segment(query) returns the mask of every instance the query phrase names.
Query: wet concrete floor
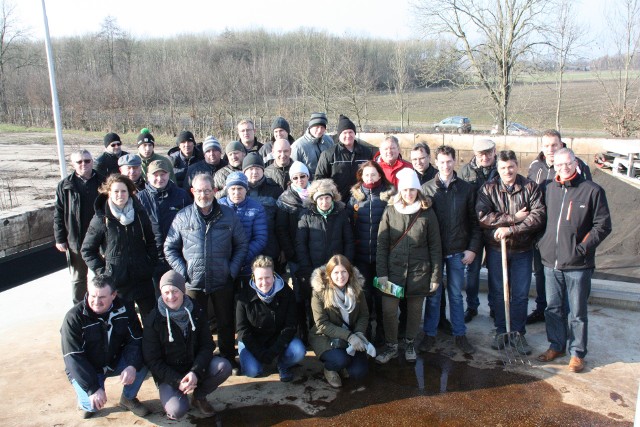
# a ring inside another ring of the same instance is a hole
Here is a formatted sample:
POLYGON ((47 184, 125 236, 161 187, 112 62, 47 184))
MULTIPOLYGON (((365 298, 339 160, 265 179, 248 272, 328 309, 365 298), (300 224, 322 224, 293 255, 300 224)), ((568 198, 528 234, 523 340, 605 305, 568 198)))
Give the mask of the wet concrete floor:
MULTIPOLYGON (((384 366, 371 363, 368 377, 360 382, 344 379, 344 387, 327 407, 311 417, 294 405, 280 405, 233 408, 225 410, 215 419, 191 418, 191 422, 198 426, 230 425, 237 426, 299 426, 364 425, 415 426, 431 425, 448 426, 480 426, 493 425, 516 426, 632 426, 630 422, 615 422, 616 414, 605 416, 563 403, 559 391, 538 378, 505 370, 501 361, 496 359, 494 369, 474 368, 466 362, 452 361, 448 355, 427 353, 419 356, 416 364, 408 364, 401 357, 384 366)), ((307 375, 295 379, 297 383, 311 383, 307 375)), ((310 395, 316 390, 310 384, 304 391, 310 395)), ((285 398, 293 402, 303 397, 292 395, 285 398)), ((312 377, 322 381, 322 371, 312 377)), ((326 405, 319 395, 317 404, 326 405)))

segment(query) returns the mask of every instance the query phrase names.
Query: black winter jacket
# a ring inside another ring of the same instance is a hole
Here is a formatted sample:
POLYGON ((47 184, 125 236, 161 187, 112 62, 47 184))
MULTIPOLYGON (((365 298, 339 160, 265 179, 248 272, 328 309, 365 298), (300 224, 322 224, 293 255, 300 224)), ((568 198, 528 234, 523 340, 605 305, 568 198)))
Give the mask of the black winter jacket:
MULTIPOLYGON (((538 184, 543 194, 545 193, 547 184, 554 180, 556 173, 553 165, 550 167, 548 166, 544 152, 540 152, 539 154, 529 167, 527 178, 538 184)), ((581 159, 577 158, 578 166, 578 173, 586 180, 592 181, 592 176, 589 167, 581 159)))
POLYGON ((118 163, 119 158, 128 154, 128 152, 124 151, 121 152, 120 156, 117 156, 111 153, 105 151, 95 159, 94 165, 94 169, 105 178, 114 173, 120 173, 118 163))
POLYGON ((299 221, 304 211, 303 203, 300 197, 295 190, 289 188, 280 196, 277 202, 276 221, 276 234, 280 248, 284 251, 286 259, 293 262, 298 262, 298 255, 295 248, 296 244, 296 238, 299 221))
POLYGON ((425 195, 431 197, 440 228, 440 233, 442 244, 442 256, 447 256, 469 250, 481 256, 480 252, 482 248, 482 233, 478 223, 478 219, 475 211, 476 193, 472 185, 458 178, 456 172, 446 189, 438 175, 433 179, 423 185, 422 190, 425 195))
POLYGON ((308 207, 299 220, 298 229, 296 237, 296 249, 301 271, 308 275, 316 268, 326 263, 334 254, 342 254, 350 260, 354 260, 354 242, 352 229, 344 203, 338 201, 334 203, 334 207, 326 219, 318 212, 316 207, 308 198, 306 205, 308 207))
MULTIPOLYGON (((158 312, 158 307, 154 308, 145 320, 143 335, 142 348, 145 363, 151 372, 157 384, 165 383, 177 389, 183 377, 190 371, 194 372, 199 380, 204 377, 211 361, 215 347, 210 330, 206 313, 193 301, 193 310, 191 314, 196 330, 192 331, 190 323, 186 329, 186 337, 175 322, 169 321, 172 332, 173 342, 169 342, 168 319, 158 312)), ((184 295, 185 299, 190 297, 184 295)))
POLYGON ((470 162, 466 164, 460 169, 459 178, 473 185, 476 191, 480 191, 481 187, 487 182, 492 180, 498 175, 496 167, 496 161, 494 160, 493 166, 486 168, 477 166, 475 156, 470 162))
POLYGON ((198 147, 194 146, 193 157, 186 159, 178 147, 174 147, 168 151, 168 158, 171 160, 175 175, 177 187, 182 187, 187 174, 187 170, 190 166, 198 163, 204 160, 204 155, 198 147))
MULTIPOLYGON (((282 288, 276 294, 272 302, 268 304, 261 300, 254 289, 249 286, 245 287, 239 296, 236 308, 236 327, 238 335, 238 341, 242 342, 254 357, 264 363, 269 363, 277 356, 284 352, 295 335, 297 326, 296 315, 296 307, 294 293, 285 282, 282 288)), ((282 277, 276 274, 276 281, 283 281, 282 277)))
POLYGON ((83 240, 89 227, 90 220, 85 223, 80 219, 84 217, 89 218, 93 217, 95 210, 94 204, 98 194, 98 189, 104 180, 103 176, 94 172, 92 176, 86 183, 87 192, 83 194, 75 184, 74 179, 74 173, 69 175, 58 183, 55 200, 54 219, 53 223, 54 227, 54 237, 56 243, 67 243, 70 249, 75 253, 79 253, 82 245, 83 240), (85 205, 90 207, 90 212, 81 212, 84 197, 89 199, 85 205))
POLYGON ((508 249, 513 251, 520 252, 531 250, 540 232, 544 230, 546 219, 546 209, 543 202, 543 196, 537 184, 518 174, 512 192, 509 192, 499 176, 484 184, 477 196, 476 209, 479 222, 483 232, 484 243, 500 251, 500 241, 494 238, 494 231, 500 227, 510 227, 513 234, 509 235, 506 239, 508 249), (516 223, 514 217, 517 212, 526 207, 529 214, 522 222, 516 223))
POLYGON ((183 181, 182 188, 188 193, 189 197, 193 198, 191 191, 193 178, 200 173, 207 173, 213 177, 217 171, 228 165, 227 159, 222 157, 217 165, 212 165, 204 161, 197 162, 190 165, 187 169, 185 177, 183 181))
POLYGON ((275 162, 266 167, 264 172, 265 176, 269 178, 275 182, 279 185, 283 192, 288 188, 291 181, 289 174, 290 167, 294 163, 290 160, 289 165, 282 167, 276 166, 275 162))
POLYGON ((418 176, 420 184, 422 185, 434 178, 438 171, 432 166, 434 165, 429 164, 423 175, 417 171, 415 172, 418 176))
POLYGON ((121 358, 125 360, 127 366, 132 366, 138 370, 143 367, 142 346, 142 330, 137 316, 135 312, 128 311, 121 299, 116 297, 106 319, 94 313, 89 307, 85 295, 85 300, 75 305, 66 315, 60 330, 61 336, 61 345, 66 372, 69 379, 75 379, 83 390, 90 395, 98 391, 101 387, 98 381, 98 374, 103 374, 116 369, 121 358))
POLYGON ((151 281, 155 266, 158 261, 158 254, 153 231, 149 217, 137 198, 132 196, 135 217, 132 223, 126 226, 122 225, 112 214, 107 202, 108 195, 102 194, 96 199, 95 206, 96 213, 92 220, 81 249, 82 257, 89 268, 97 274, 106 274, 112 277, 117 292, 126 302, 154 294, 154 290, 151 281))
POLYGON ((612 231, 611 219, 605 192, 601 187, 579 174, 569 181, 561 182, 557 179, 548 184, 546 194, 547 214, 548 218, 545 232, 538 245, 543 265, 560 270, 586 269, 595 267, 595 252, 597 247, 612 231))
POLYGON ((276 234, 276 224, 277 201, 283 191, 276 182, 265 176, 260 184, 255 187, 250 187, 247 196, 259 202, 264 208, 266 215, 268 236, 265 248, 261 253, 269 256, 274 260, 278 260, 280 253, 280 248, 276 234))
POLYGON ((363 145, 355 140, 353 152, 345 148, 343 144, 339 143, 327 150, 322 152, 314 176, 314 180, 329 178, 334 181, 341 195, 342 199, 345 203, 349 200, 349 195, 350 189, 356 182, 356 173, 362 163, 373 159, 373 155, 372 150, 368 147, 363 145))

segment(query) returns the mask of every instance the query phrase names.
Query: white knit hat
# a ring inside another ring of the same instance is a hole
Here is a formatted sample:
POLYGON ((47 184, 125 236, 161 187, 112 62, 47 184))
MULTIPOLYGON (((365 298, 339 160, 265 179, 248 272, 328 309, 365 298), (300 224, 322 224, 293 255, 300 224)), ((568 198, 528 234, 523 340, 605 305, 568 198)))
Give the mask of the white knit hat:
POLYGON ((290 178, 297 175, 297 174, 302 173, 308 176, 310 175, 309 171, 306 165, 300 161, 296 161, 290 166, 289 173, 290 178))
POLYGON ((416 189, 420 190, 421 188, 420 182, 418 177, 416 173, 413 169, 409 168, 404 168, 398 172, 396 176, 398 180, 398 190, 399 192, 405 189, 416 189))

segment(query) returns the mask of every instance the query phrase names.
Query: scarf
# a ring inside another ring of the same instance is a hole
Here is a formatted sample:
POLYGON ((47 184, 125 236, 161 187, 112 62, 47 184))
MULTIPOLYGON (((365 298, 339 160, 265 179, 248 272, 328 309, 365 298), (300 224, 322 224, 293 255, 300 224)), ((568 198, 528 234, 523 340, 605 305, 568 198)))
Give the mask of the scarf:
POLYGON ((382 179, 379 179, 379 180, 373 183, 369 184, 363 182, 362 185, 365 188, 371 190, 379 187, 382 183, 382 179))
POLYGON ((135 212, 133 208, 133 201, 131 196, 126 203, 123 209, 121 209, 114 204, 110 198, 108 200, 108 204, 112 214, 123 226, 127 226, 133 222, 135 216, 135 212))
POLYGON ((177 310, 169 309, 160 296, 158 299, 158 313, 167 319, 167 325, 169 336, 169 342, 174 342, 170 324, 172 319, 176 323, 185 337, 186 337, 188 324, 191 323, 191 330, 194 331, 196 330, 195 324, 190 313, 193 309, 193 303, 190 298, 185 298, 182 306, 177 310))
POLYGON ((355 308, 356 303, 356 299, 352 288, 348 284, 345 288, 346 292, 334 285, 333 300, 333 305, 339 309, 343 320, 343 327, 348 326, 346 327, 348 330, 349 320, 349 315, 355 308))
POLYGON ((249 283, 251 288, 255 290, 258 298, 267 304, 270 304, 273 300, 278 292, 283 288, 284 282, 277 273, 274 272, 274 283, 270 291, 265 294, 259 290, 255 284, 255 282, 252 277, 249 283))
POLYGON ((291 188, 296 192, 303 202, 308 199, 308 186, 307 184, 307 188, 303 188, 296 186, 298 185, 291 184, 291 188))
POLYGON ((331 207, 326 211, 321 210, 316 204, 316 206, 317 212, 321 215, 326 219, 333 210, 334 208, 334 202, 332 201, 331 207))
POLYGON ((398 213, 410 215, 415 213, 419 211, 421 208, 421 204, 420 200, 416 200, 413 204, 406 206, 404 206, 401 200, 399 200, 393 204, 394 207, 398 213))

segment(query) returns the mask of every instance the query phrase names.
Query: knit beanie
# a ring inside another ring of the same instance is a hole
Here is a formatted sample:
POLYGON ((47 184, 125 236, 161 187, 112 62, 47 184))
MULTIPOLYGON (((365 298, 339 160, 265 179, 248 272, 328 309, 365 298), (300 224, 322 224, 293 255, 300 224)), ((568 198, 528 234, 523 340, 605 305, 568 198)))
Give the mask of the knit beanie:
POLYGON ((272 123, 271 128, 271 130, 272 134, 274 130, 279 128, 284 129, 288 134, 292 133, 290 131, 290 126, 286 119, 282 117, 276 117, 272 123))
POLYGON ((183 293, 185 293, 185 281, 184 277, 180 274, 173 270, 169 270, 160 278, 159 288, 161 291, 163 287, 169 285, 173 286, 179 289, 183 293))
POLYGON ((234 151, 241 151, 246 153, 246 150, 242 142, 238 141, 232 141, 225 146, 225 154, 228 154, 234 151))
POLYGON ((139 146, 144 143, 150 143, 154 145, 155 145, 155 141, 153 136, 145 127, 146 132, 142 132, 138 135, 137 140, 137 145, 139 146))
POLYGON ((176 140, 176 146, 177 146, 181 143, 186 141, 190 141, 194 143, 196 142, 193 133, 189 131, 181 131, 176 140))
POLYGON ((221 146, 219 142, 215 137, 211 136, 207 136, 204 142, 203 143, 203 152, 205 153, 210 150, 213 149, 218 151, 221 152, 222 150, 221 146))
POLYGON ((242 167, 243 173, 247 169, 253 167, 259 167, 263 169, 265 168, 264 162, 261 155, 256 152, 249 152, 243 160, 242 167))
POLYGON ((112 142, 121 142, 121 140, 118 134, 111 132, 105 135, 103 140, 105 148, 109 146, 112 142))
POLYGON ((227 189, 232 186, 237 185, 241 186, 248 190, 249 186, 248 179, 244 173, 235 171, 228 175, 225 185, 227 189))
POLYGON ((320 125, 326 128, 328 122, 327 117, 325 113, 317 112, 311 114, 311 118, 308 125, 309 128, 320 125))
POLYGON ((289 170, 289 177, 291 178, 296 175, 302 173, 308 176, 310 175, 309 171, 306 165, 303 163, 299 161, 294 161, 289 170))
POLYGON ((421 188, 420 182, 418 177, 416 173, 413 169, 409 168, 404 168, 397 173, 396 177, 398 181, 398 193, 404 189, 416 189, 420 190, 421 188))
POLYGON ((355 125, 348 117, 341 114, 339 118, 337 130, 337 134, 338 136, 345 130, 352 129, 355 133, 356 131, 356 127, 355 125))

